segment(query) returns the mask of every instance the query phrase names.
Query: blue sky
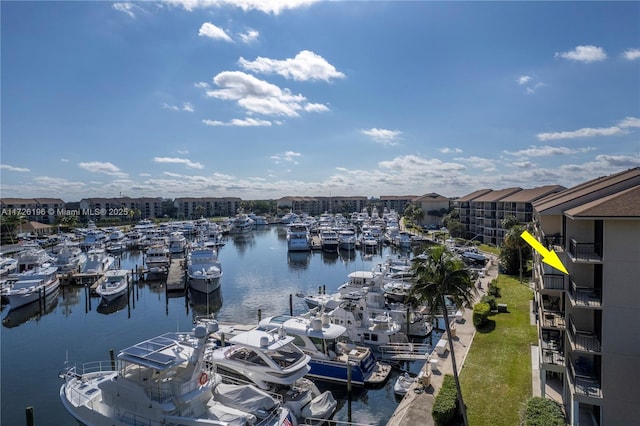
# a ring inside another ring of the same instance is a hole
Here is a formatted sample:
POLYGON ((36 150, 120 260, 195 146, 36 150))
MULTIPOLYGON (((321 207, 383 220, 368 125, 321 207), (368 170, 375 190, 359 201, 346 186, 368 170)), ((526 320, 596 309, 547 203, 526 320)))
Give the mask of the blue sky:
POLYGON ((124 196, 277 198, 288 195, 337 196, 421 195, 433 191, 453 198, 481 188, 532 187, 551 184, 568 186, 640 165, 640 2, 339 2, 244 0, 213 1, 114 2, 1 2, 1 197, 54 197, 73 202, 83 198, 124 196))

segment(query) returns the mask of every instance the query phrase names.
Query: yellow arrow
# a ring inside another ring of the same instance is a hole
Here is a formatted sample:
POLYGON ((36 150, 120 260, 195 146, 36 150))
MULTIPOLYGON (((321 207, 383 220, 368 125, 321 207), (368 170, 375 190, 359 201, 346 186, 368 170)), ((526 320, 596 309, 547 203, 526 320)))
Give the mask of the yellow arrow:
POLYGON ((547 264, 560 271, 568 275, 568 272, 555 252, 551 250, 547 250, 535 237, 525 230, 520 236, 535 250, 543 256, 542 261, 547 264))

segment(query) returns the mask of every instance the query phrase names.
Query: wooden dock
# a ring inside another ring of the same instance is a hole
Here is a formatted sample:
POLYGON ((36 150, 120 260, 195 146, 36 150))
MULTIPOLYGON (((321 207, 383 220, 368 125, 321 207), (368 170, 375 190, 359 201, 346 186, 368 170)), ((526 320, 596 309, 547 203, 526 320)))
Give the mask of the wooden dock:
POLYGON ((313 235, 315 236, 312 236, 310 244, 311 250, 320 250, 322 247, 321 241, 319 236, 317 235, 313 235))
POLYGON ((166 286, 166 291, 184 291, 186 288, 185 259, 172 259, 167 277, 166 286))

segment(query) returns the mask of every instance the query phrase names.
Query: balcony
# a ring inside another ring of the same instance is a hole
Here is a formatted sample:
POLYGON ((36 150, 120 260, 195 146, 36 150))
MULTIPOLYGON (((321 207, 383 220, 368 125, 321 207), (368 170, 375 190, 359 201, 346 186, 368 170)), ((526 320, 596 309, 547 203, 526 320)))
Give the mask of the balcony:
POLYGON ((548 273, 543 272, 542 279, 542 289, 547 290, 564 290, 564 275, 560 274, 548 273))
POLYGON ((543 235, 543 244, 546 246, 548 250, 556 250, 554 251, 564 250, 564 240, 565 240, 564 236, 559 234, 550 235, 549 236, 543 235))
POLYGON ((572 350, 577 351, 595 353, 599 353, 601 350, 600 342, 597 336, 592 332, 577 329, 571 317, 569 319, 569 331, 568 335, 572 350))
POLYGON ((570 362, 570 380, 576 394, 594 398, 602 398, 602 391, 600 383, 596 376, 590 361, 583 357, 579 357, 574 362, 570 362))
POLYGON ((566 365, 565 364, 562 333, 554 330, 543 330, 541 333, 540 345, 541 349, 541 362, 547 364, 562 366, 566 365))
POLYGON ((540 320, 542 327, 550 328, 565 329, 566 327, 566 323, 562 312, 558 311, 553 311, 547 310, 543 308, 542 313, 540 320))
POLYGON ((573 261, 576 262, 599 263, 602 262, 601 249, 599 243, 579 243, 573 237, 570 241, 569 250, 569 254, 573 261))
POLYGON ((569 298, 573 306, 587 308, 593 308, 597 309, 602 307, 602 290, 591 287, 585 287, 577 286, 575 282, 571 280, 569 291, 569 298))

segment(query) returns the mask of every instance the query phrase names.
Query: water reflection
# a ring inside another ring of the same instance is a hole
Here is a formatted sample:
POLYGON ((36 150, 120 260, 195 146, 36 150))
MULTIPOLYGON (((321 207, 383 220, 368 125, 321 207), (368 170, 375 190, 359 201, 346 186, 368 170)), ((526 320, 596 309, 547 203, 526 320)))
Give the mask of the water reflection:
POLYGON ((39 300, 17 308, 9 310, 2 321, 3 326, 10 328, 16 327, 32 319, 39 321, 41 317, 53 311, 58 303, 58 299, 59 289, 56 289, 43 300, 39 300))
POLYGON ((104 300, 101 301, 96 309, 97 312, 105 315, 112 314, 119 311, 123 309, 127 306, 129 300, 128 293, 126 293, 108 302, 104 300))
POLYGON ((190 290, 189 295, 190 307, 191 305, 194 317, 197 316, 204 316, 218 313, 222 307, 222 296, 221 289, 220 288, 210 293, 206 293, 190 290))
POLYGON ((308 267, 311 257, 311 252, 307 251, 289 251, 287 254, 287 261, 290 270, 306 269, 308 267))

